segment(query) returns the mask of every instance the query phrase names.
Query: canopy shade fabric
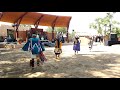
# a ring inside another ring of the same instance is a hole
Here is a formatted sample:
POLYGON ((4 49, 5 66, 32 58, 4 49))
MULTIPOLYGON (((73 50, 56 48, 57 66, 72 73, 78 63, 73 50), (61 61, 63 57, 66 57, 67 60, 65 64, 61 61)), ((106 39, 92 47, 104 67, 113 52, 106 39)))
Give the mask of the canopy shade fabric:
POLYGON ((12 23, 16 23, 20 18, 22 18, 20 24, 26 24, 35 25, 39 20, 39 24, 37 25, 45 26, 60 27, 69 27, 69 24, 72 17, 70 16, 61 16, 55 15, 45 14, 34 12, 1 12, 0 15, 0 21, 12 23))

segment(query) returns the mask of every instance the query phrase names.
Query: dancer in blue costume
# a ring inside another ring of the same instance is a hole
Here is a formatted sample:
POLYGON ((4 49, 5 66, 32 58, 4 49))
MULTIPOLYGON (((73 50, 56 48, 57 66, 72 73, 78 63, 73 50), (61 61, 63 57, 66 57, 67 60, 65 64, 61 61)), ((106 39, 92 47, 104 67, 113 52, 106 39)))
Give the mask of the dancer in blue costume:
POLYGON ((75 37, 73 48, 73 50, 75 51, 75 55, 77 51, 77 54, 79 50, 80 52, 80 44, 79 37, 75 37))
POLYGON ((40 52, 41 54, 44 50, 45 51, 44 45, 41 44, 43 43, 41 43, 39 38, 36 38, 36 34, 32 34, 32 39, 31 37, 23 47, 22 50, 26 51, 30 51, 31 53, 30 68, 31 66, 33 70, 34 66, 34 60, 36 57, 37 59, 37 65, 39 65, 40 59, 40 58, 39 55, 40 57, 40 52), (39 57, 38 59, 37 57, 38 57, 39 57))

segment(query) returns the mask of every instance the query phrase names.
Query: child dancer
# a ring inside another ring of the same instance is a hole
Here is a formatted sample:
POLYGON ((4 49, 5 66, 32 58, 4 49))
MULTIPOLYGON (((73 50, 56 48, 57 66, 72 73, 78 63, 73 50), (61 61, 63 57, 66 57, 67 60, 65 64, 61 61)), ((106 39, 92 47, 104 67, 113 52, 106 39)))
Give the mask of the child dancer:
POLYGON ((60 54, 62 53, 62 45, 61 34, 59 34, 56 36, 55 47, 54 52, 56 56, 56 60, 58 58, 60 58, 60 54))

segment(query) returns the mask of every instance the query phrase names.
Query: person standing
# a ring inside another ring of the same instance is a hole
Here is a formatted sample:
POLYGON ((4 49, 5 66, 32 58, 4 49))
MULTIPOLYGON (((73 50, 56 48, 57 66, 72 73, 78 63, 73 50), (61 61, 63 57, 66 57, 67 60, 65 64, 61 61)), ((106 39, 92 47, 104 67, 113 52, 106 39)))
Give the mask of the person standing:
POLYGON ((56 56, 56 60, 58 58, 60 58, 60 54, 62 53, 62 42, 61 33, 59 33, 56 35, 55 46, 54 52, 56 56))
MULTIPOLYGON (((45 49, 41 42, 40 43, 40 39, 36 38, 36 34, 32 34, 32 38, 30 38, 27 42, 22 48, 23 51, 30 51, 31 53, 30 68, 31 66, 33 70, 34 68, 34 59, 37 58, 37 64, 39 67, 40 58, 41 52, 43 55, 43 51, 45 51, 45 49), (39 58, 38 59, 38 57, 39 57, 39 58)), ((42 60, 41 60, 42 62, 44 61, 42 60)))
POLYGON ((79 50, 80 52, 80 44, 79 37, 75 37, 75 39, 73 45, 73 49, 75 52, 75 56, 77 52, 78 53, 79 50))
POLYGON ((93 45, 93 37, 90 37, 89 39, 89 43, 88 43, 90 51, 92 49, 93 45))

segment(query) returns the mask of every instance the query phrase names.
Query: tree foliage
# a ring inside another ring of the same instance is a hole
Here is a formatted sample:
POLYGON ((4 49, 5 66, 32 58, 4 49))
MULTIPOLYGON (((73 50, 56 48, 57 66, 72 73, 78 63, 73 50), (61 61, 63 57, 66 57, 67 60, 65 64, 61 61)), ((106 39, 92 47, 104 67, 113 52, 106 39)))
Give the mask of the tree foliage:
POLYGON ((21 27, 30 27, 31 29, 31 25, 25 24, 20 24, 21 27))
POLYGON ((46 31, 51 33, 52 31, 52 27, 48 27, 46 30, 46 31))
MULTIPOLYGON (((67 32, 67 28, 65 27, 55 27, 54 30, 54 32, 63 32, 65 34, 67 32)), ((52 27, 49 27, 45 30, 48 32, 52 32, 53 28, 52 30, 52 27)))
POLYGON ((120 32, 120 28, 116 25, 119 25, 120 23, 117 21, 113 20, 113 15, 116 13, 112 12, 114 13, 107 13, 105 17, 104 18, 100 18, 100 17, 95 19, 95 22, 91 23, 90 22, 89 28, 91 28, 97 30, 98 34, 101 34, 102 36, 103 32, 104 30, 105 32, 105 27, 108 27, 108 30, 106 32, 108 35, 110 32, 110 24, 111 26, 111 32, 119 34, 120 32))

